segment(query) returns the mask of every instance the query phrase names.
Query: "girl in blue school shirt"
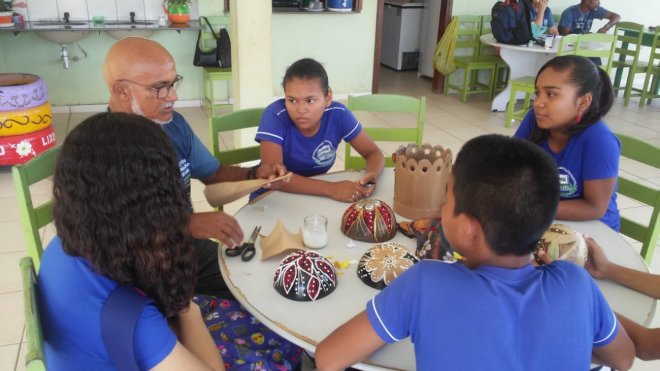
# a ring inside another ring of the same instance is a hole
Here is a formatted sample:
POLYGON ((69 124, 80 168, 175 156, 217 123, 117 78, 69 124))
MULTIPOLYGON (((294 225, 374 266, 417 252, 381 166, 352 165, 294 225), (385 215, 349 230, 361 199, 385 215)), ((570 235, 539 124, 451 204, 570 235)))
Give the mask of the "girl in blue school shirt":
POLYGON ((547 32, 549 34, 555 36, 559 34, 557 28, 554 23, 553 15, 550 9, 547 5, 549 0, 531 0, 530 14, 532 34, 534 38, 538 38, 547 32))
POLYGON ((305 58, 295 62, 286 71, 282 84, 286 98, 275 101, 266 108, 262 116, 255 139, 260 143, 260 155, 262 164, 282 164, 294 174, 290 181, 281 187, 280 191, 325 196, 342 202, 354 202, 361 198, 370 196, 374 190, 376 182, 384 166, 384 157, 381 151, 366 133, 359 122, 346 106, 333 100, 332 92, 329 86, 327 73, 321 64, 313 59, 305 58), (341 181, 333 182, 309 177, 327 173, 335 162, 338 148, 342 141, 349 143, 366 161, 365 175, 357 181, 341 181))
POLYGON ((616 199, 617 180, 621 147, 618 139, 602 120, 613 104, 612 84, 606 72, 586 58, 572 55, 556 57, 545 64, 536 77, 536 97, 533 104, 533 109, 526 115, 514 136, 528 139, 539 145, 554 158, 558 166, 560 189, 560 202, 556 215, 556 219, 573 220, 585 220, 598 219, 616 231, 619 231, 620 219, 616 199))

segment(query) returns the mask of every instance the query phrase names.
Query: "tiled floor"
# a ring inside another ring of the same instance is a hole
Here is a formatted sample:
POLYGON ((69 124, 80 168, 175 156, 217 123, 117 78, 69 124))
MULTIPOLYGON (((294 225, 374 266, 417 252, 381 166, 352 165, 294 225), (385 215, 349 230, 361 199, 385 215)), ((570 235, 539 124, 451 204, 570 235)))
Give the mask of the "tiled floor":
MULTIPOLYGON (((415 72, 397 73, 383 67, 381 78, 381 93, 394 93, 427 97, 426 123, 424 141, 449 147, 456 154, 465 141, 475 136, 488 133, 513 134, 516 126, 508 129, 504 128, 504 112, 491 113, 490 104, 485 98, 471 97, 467 104, 462 103, 454 96, 435 95, 430 92, 430 80, 417 77, 415 72)), ((0 211, 0 270, 0 370, 24 370, 23 309, 18 259, 25 255, 24 247, 10 167, 0 167, 0 211)), ((606 121, 613 130, 631 135, 660 145, 660 102, 656 101, 650 106, 639 110, 635 101, 628 107, 623 107, 622 100, 618 98, 606 121)), ((621 163, 621 171, 660 187, 660 171, 625 160, 621 163)), ((72 113, 68 114, 56 114, 53 120, 58 141, 62 142, 67 132, 92 113, 72 113)), ((210 142, 206 116, 200 108, 184 108, 179 110, 185 116, 206 145, 210 142)), ((640 218, 648 218, 649 213, 647 209, 630 200, 621 200, 620 205, 624 214, 640 218)), ((200 184, 193 184, 193 201, 197 209, 209 209, 203 197, 200 184)), ((660 361, 644 362, 637 360, 633 368, 635 371, 660 369, 660 361)), ((400 117, 396 115, 382 115, 377 118, 386 124, 406 120, 412 122, 409 117, 400 117)), ((48 196, 48 183, 39 185, 36 191, 42 199, 48 196)), ((237 201, 225 209, 231 214, 245 201, 237 201)), ((651 270, 660 274, 660 257, 656 257, 651 270)), ((44 232, 44 240, 49 240, 54 233, 52 227, 47 227, 44 232)), ((375 117, 359 115, 360 119, 370 124, 375 117)), ((660 328, 660 309, 652 325, 660 328)), ((389 155, 395 147, 385 144, 382 149, 389 155)), ((344 163, 337 160, 339 170, 344 163)))

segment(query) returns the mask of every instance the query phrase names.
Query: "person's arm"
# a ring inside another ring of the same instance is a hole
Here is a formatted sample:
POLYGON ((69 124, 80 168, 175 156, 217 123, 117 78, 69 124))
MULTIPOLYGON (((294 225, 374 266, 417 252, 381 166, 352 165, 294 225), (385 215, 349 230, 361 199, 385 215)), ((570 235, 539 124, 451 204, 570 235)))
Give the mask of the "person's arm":
POLYGON ((560 35, 565 36, 563 35, 568 35, 571 31, 572 21, 572 17, 569 13, 568 9, 563 12, 562 12, 558 26, 558 31, 560 35))
POLYGON ((660 275, 653 274, 640 271, 621 266, 608 260, 602 249, 594 239, 585 235, 588 251, 588 259, 585 265, 586 270, 595 278, 612 280, 617 283, 638 291, 653 298, 660 299, 660 275))
POLYGON ((199 307, 192 301, 189 307, 179 313, 177 319, 178 321, 176 331, 179 338, 175 346, 168 356, 150 370, 157 371, 182 370, 214 370, 218 371, 225 370, 222 358, 202 318, 199 307))
POLYGON ((375 189, 375 182, 382 172, 385 162, 384 157, 381 151, 370 137, 362 130, 349 144, 366 160, 366 173, 364 177, 357 182, 363 186, 373 182, 373 185, 363 192, 363 196, 368 197, 372 194, 375 189))
POLYGON ((610 367, 617 370, 627 370, 631 368, 635 357, 635 349, 634 345, 623 326, 619 325, 618 331, 616 337, 609 344, 602 346, 594 346, 592 352, 592 361, 598 364, 610 367))
POLYGON ((552 35, 557 36, 559 35, 559 32, 556 26, 551 26, 553 27, 548 28, 548 33, 552 35))
POLYGON ((608 19, 608 23, 606 24, 597 31, 599 33, 606 33, 620 21, 620 15, 616 13, 608 11, 607 10, 603 18, 608 19))
POLYGON ((583 186, 583 199, 565 200, 560 201, 556 215, 556 219, 571 220, 593 220, 601 218, 607 210, 616 182, 616 178, 601 179, 584 181, 583 186))
MULTIPOLYGON (((370 191, 370 186, 362 185, 358 182, 348 181, 331 182, 317 179, 310 178, 296 174, 293 174, 289 182, 281 185, 280 190, 285 192, 324 196, 340 201, 349 202, 354 202, 363 195, 370 191)), ((261 140, 260 145, 261 160, 263 164, 271 164, 269 165, 283 164, 283 159, 282 148, 279 144, 265 140, 261 140)))
POLYGON ((542 27, 545 14, 545 10, 546 10, 548 4, 548 0, 535 0, 535 1, 538 5, 538 9, 536 18, 534 21, 535 24, 542 27))
POLYGON ((363 360, 379 348, 383 346, 385 343, 374 330, 365 311, 363 311, 335 330, 317 345, 315 353, 315 359, 318 370, 342 370, 347 367, 363 360))
POLYGON ((636 356, 641 359, 647 361, 660 359, 660 328, 650 329, 640 325, 633 321, 619 314, 617 314, 618 319, 632 340, 634 344, 636 352, 636 356))

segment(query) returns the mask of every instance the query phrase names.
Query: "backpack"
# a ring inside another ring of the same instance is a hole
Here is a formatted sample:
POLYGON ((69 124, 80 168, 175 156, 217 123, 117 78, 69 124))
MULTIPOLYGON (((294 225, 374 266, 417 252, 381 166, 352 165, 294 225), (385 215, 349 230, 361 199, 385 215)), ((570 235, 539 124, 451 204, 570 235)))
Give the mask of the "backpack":
POLYGON ((530 15, 528 5, 526 0, 507 0, 503 1, 498 1, 493 7, 491 13, 491 25, 493 36, 498 42, 506 44, 519 45, 527 44, 532 38, 530 15))

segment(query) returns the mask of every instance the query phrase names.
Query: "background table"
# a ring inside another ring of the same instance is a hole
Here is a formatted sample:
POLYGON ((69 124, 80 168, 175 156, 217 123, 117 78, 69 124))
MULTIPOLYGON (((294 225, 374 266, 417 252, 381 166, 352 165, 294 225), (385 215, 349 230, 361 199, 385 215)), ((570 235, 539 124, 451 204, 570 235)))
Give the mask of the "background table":
MULTIPOLYGON (((259 240, 257 240, 257 256, 250 262, 243 262, 238 258, 227 258, 221 250, 219 256, 220 269, 230 289, 237 299, 246 309, 267 326, 285 338, 310 352, 314 352, 316 344, 337 327, 364 309, 368 300, 379 292, 361 282, 356 273, 357 265, 351 264, 347 269, 337 269, 338 282, 336 290, 328 296, 313 302, 297 302, 284 298, 271 286, 274 272, 283 255, 262 261, 259 240)), ((262 225, 261 234, 269 235, 278 217, 292 233, 302 226, 303 218, 311 214, 322 214, 328 217, 328 246, 315 251, 327 257, 330 261, 359 260, 363 253, 375 244, 356 241, 356 247, 346 248, 347 239, 340 231, 341 216, 349 204, 322 197, 300 195, 281 192, 271 192, 240 209, 235 216, 246 235, 257 225, 262 225)), ((610 259, 635 269, 648 270, 640 256, 616 233, 599 221, 579 222, 562 222, 574 227, 577 231, 589 234, 600 242, 610 259)), ((627 288, 605 281, 598 281, 599 285, 613 308, 627 317, 644 324, 649 324, 655 311, 655 300, 627 288)), ((371 356, 369 360, 355 367, 364 369, 379 369, 384 368, 415 369, 414 348, 408 338, 400 342, 386 345, 371 356)), ((385 169, 379 180, 373 196, 393 206, 394 173, 391 169, 385 169)), ((334 180, 357 180, 363 175, 359 172, 342 172, 323 175, 321 179, 334 180)), ((416 242, 398 233, 393 240, 414 251, 416 242)))
MULTIPOLYGON (((558 50, 559 42, 555 41, 552 48, 546 49, 542 46, 535 44, 530 46, 526 45, 521 46, 498 43, 492 34, 485 34, 480 37, 481 42, 496 47, 500 49, 500 56, 508 65, 510 69, 509 80, 519 78, 525 76, 535 76, 542 66, 556 55, 558 50)), ((506 88, 501 92, 492 100, 491 105, 492 111, 505 111, 511 92, 511 83, 509 82, 506 88)))

